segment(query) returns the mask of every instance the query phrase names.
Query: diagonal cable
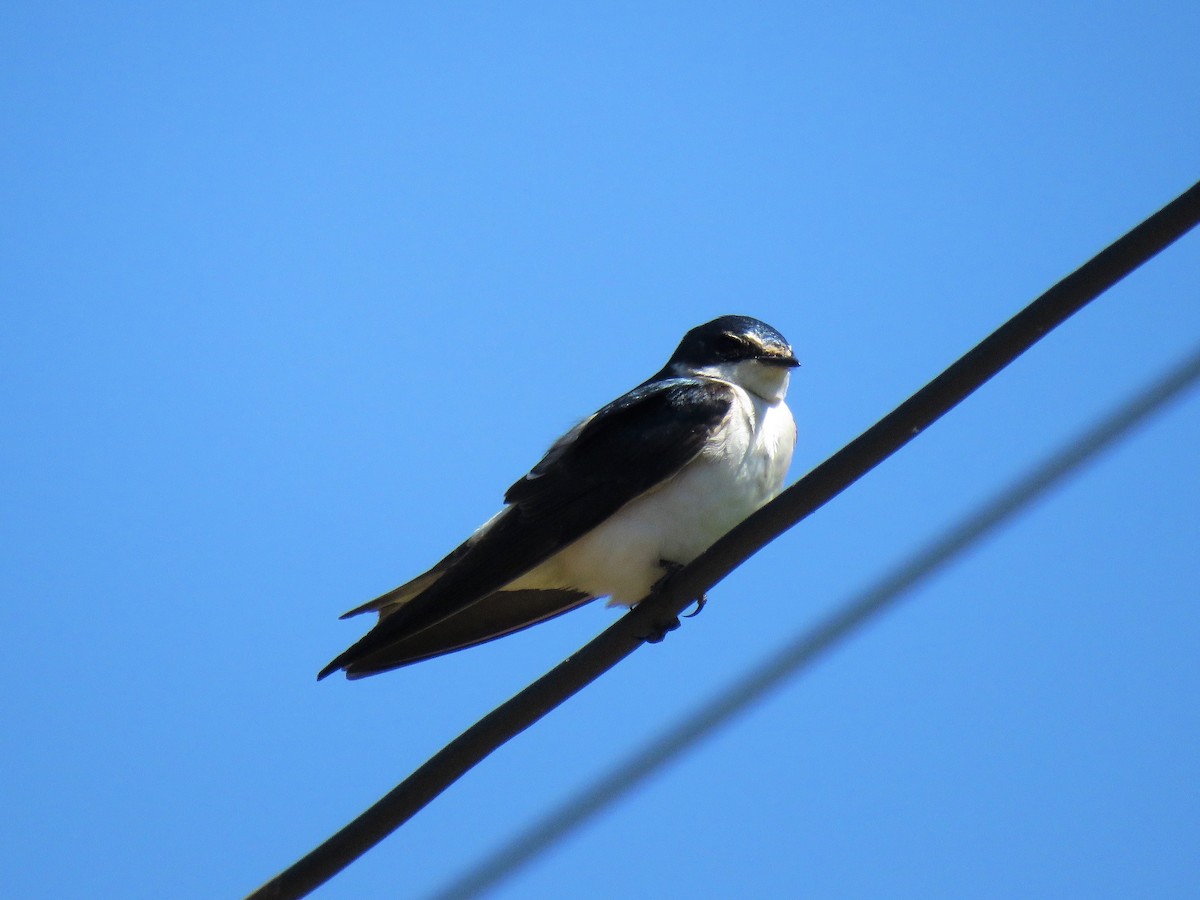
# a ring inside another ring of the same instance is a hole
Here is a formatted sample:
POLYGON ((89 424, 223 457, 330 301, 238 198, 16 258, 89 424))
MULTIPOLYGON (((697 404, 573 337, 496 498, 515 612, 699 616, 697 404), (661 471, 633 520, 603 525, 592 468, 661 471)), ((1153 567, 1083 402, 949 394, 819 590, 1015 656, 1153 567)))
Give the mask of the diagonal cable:
POLYGON ((436 900, 466 900, 481 895, 550 850, 577 829, 632 791, 635 787, 794 676, 909 595, 911 591, 1042 497, 1200 380, 1200 352, 1199 348, 1185 361, 1015 483, 921 549, 905 563, 850 600, 815 627, 804 632, 665 733, 472 868, 436 895, 436 900))
POLYGON ((461 734, 371 807, 308 854, 247 896, 247 900, 294 900, 312 891, 391 833, 494 750, 529 727, 637 649, 662 621, 677 615, 749 557, 853 483, 916 436, 1070 316, 1200 223, 1200 182, 1190 188, 1047 291, 883 419, 717 541, 713 546, 588 644, 461 734))

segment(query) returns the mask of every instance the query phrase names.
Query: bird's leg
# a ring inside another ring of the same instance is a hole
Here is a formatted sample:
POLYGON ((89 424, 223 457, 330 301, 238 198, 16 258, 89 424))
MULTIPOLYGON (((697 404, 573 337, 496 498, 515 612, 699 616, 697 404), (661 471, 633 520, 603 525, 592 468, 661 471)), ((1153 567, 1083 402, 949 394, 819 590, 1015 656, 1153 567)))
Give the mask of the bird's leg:
MULTIPOLYGON (((661 587, 673 576, 684 567, 684 565, 670 560, 660 559, 659 564, 665 571, 664 575, 653 585, 653 590, 657 590, 661 587)), ((690 613, 685 614, 684 617, 691 618, 699 614, 703 609, 707 603, 707 596, 703 594, 694 600, 696 605, 694 610, 690 613)))
POLYGON ((652 585, 652 592, 655 592, 662 588, 677 572, 684 568, 684 564, 665 559, 659 559, 658 564, 660 568, 664 570, 664 574, 652 585))
MULTIPOLYGON (((653 623, 651 632, 642 638, 649 643, 659 643, 665 638, 666 634, 679 628, 681 623, 678 617, 672 617, 666 620, 653 623)), ((664 574, 652 585, 652 593, 656 592, 666 584, 684 565, 670 560, 660 559, 659 566, 664 570, 664 574)), ((706 595, 701 595, 696 601, 696 610, 684 617, 693 617, 701 611, 707 602, 706 595)))

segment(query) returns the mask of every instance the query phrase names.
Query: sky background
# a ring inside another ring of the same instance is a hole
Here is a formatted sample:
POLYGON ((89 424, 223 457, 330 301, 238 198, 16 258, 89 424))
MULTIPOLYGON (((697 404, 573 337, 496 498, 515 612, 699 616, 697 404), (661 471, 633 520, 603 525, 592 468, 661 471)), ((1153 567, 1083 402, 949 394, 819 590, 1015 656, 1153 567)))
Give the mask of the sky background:
MULTIPOLYGON (((658 369, 687 328, 725 312, 756 315, 784 332, 802 361, 788 398, 800 425, 793 480, 852 439, 1047 287, 1200 178, 1200 4, 1039 3, 485 4, 6 4, 0 20, 0 297, 2 689, 0 895, 16 898, 238 898, 331 835, 462 730, 614 621, 601 603, 501 642, 357 683, 313 676, 363 630, 335 617, 427 567, 497 509, 503 492, 566 427, 658 369)), ((1190 396, 806 674, 507 884, 497 897, 1187 897, 1200 881, 1200 396, 1190 396)), ((1200 235, 1192 234, 1101 298, 917 440, 716 587, 702 616, 629 660, 493 756, 315 896, 324 898, 423 897, 689 710, 1187 354, 1200 339, 1200 235)))

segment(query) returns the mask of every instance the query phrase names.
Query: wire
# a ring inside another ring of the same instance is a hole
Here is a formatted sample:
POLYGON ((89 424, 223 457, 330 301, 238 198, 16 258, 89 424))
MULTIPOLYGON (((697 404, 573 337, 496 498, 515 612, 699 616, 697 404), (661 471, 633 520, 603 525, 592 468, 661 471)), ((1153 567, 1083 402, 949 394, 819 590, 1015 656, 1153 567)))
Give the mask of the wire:
POLYGON ((1200 347, 1185 361, 1021 479, 917 552, 910 560, 849 601, 815 627, 801 634, 690 715, 477 865, 438 894, 435 900, 464 900, 486 892, 552 848, 570 834, 722 726, 896 604, 918 586, 1033 503, 1200 380, 1200 352, 1200 347))
POLYGON ((248 896, 247 900, 293 900, 309 893, 391 833, 494 750, 529 727, 641 646, 643 638, 680 613, 741 563, 883 461, 1087 303, 1200 223, 1200 182, 1060 281, 882 420, 732 530, 596 638, 457 737, 355 820, 248 896))

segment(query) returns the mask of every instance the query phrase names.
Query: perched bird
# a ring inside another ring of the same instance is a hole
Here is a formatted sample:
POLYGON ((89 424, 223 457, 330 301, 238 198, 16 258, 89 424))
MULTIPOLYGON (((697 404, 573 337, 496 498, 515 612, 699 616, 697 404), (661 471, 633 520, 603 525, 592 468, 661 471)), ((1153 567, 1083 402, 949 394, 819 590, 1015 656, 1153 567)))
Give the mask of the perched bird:
POLYGON ((698 556, 731 528, 779 492, 793 453, 797 427, 784 401, 791 369, 799 364, 781 333, 751 316, 723 316, 690 330, 661 371, 590 416, 559 438, 531 471, 506 491, 504 508, 429 571, 343 616, 377 611, 380 619, 369 633, 323 668, 318 679, 344 668, 349 679, 363 677, 485 642, 546 620, 604 595, 611 605, 632 606, 645 597, 661 579, 698 556))

